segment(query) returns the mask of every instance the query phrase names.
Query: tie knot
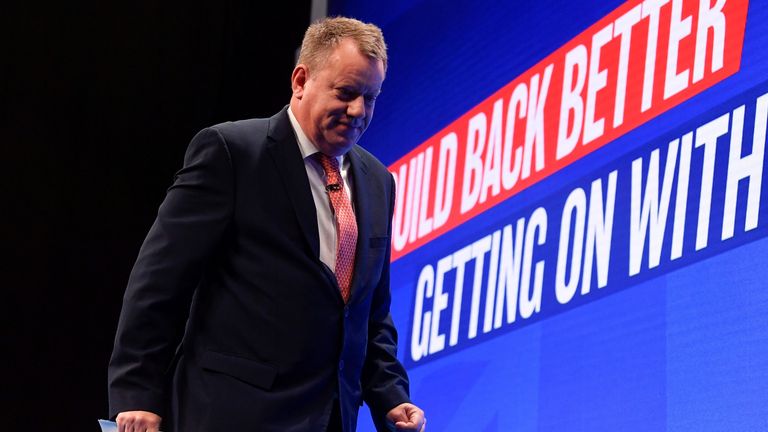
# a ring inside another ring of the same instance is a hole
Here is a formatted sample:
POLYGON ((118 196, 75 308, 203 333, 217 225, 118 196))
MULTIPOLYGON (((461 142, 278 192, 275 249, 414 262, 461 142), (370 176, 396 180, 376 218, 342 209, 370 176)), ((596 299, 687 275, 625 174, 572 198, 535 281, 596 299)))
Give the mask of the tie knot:
POLYGON ((337 158, 329 156, 321 152, 316 152, 318 153, 313 154, 316 160, 320 163, 327 175, 331 175, 331 173, 335 173, 339 171, 339 162, 337 158))
POLYGON ((320 152, 318 152, 312 155, 322 166, 326 175, 326 190, 330 192, 341 190, 343 189, 343 184, 339 168, 339 160, 335 157, 328 156, 320 152))

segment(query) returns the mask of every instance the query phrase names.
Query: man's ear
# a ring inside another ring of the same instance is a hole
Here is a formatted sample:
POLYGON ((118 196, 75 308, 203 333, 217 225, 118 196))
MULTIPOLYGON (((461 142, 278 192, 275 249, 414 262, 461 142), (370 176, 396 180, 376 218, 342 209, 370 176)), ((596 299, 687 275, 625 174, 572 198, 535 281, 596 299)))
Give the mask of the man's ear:
POLYGON ((292 73, 291 79, 292 83, 292 92, 293 96, 300 100, 303 96, 304 88, 306 84, 309 79, 308 74, 309 74, 307 65, 302 64, 298 64, 294 69, 292 73))

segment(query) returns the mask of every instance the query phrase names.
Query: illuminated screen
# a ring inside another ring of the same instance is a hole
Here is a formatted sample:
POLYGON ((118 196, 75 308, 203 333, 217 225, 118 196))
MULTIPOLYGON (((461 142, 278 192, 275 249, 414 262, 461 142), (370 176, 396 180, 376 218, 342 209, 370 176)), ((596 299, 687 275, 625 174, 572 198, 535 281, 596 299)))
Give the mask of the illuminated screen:
MULTIPOLYGON (((392 314, 399 331, 399 356, 410 373, 412 399, 426 411, 431 431, 768 431, 768 193, 765 157, 768 90, 768 2, 753 0, 515 1, 427 2, 330 2, 329 15, 348 14, 382 26, 389 46, 389 70, 373 121, 360 143, 383 161, 397 179, 397 197, 392 237, 392 314)), ((359 430, 374 430, 366 412, 362 412, 359 430)))

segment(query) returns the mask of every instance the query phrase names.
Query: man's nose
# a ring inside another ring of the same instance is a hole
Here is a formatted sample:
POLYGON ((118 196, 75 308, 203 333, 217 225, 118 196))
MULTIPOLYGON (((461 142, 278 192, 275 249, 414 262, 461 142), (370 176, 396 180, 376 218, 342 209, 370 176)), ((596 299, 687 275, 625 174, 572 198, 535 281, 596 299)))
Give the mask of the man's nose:
POLYGON ((366 112, 365 103, 365 97, 361 95, 349 102, 347 109, 347 116, 354 118, 363 118, 366 112))

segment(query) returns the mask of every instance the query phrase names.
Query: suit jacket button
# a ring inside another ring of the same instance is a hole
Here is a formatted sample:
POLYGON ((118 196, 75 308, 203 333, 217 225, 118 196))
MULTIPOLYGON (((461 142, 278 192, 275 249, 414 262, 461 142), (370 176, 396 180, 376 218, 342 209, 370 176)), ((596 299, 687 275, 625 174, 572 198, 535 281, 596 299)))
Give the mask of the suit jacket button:
POLYGON ((347 305, 344 309, 344 316, 345 318, 349 316, 349 308, 347 305))
POLYGON ((339 365, 339 370, 343 370, 344 366, 344 361, 342 360, 340 360, 339 365))

